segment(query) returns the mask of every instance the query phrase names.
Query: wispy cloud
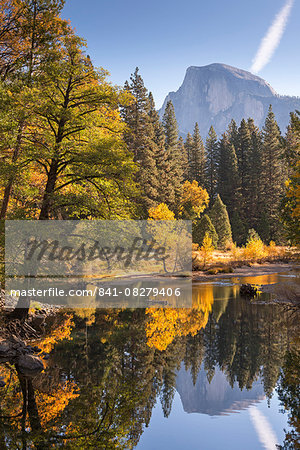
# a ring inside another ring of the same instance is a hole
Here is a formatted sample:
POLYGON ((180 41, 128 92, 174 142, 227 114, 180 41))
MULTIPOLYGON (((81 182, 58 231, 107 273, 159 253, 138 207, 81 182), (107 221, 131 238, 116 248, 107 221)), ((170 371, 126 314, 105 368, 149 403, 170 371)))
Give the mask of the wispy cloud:
POLYGON ((272 24, 268 30, 266 34, 262 40, 258 50, 252 62, 251 72, 257 73, 270 61, 275 51, 279 44, 282 37, 290 14, 295 0, 287 0, 284 6, 276 16, 272 24))
POLYGON ((260 442, 263 448, 267 450, 276 450, 277 448, 276 443, 277 445, 278 440, 267 418, 258 408, 253 406, 249 408, 249 413, 260 442))

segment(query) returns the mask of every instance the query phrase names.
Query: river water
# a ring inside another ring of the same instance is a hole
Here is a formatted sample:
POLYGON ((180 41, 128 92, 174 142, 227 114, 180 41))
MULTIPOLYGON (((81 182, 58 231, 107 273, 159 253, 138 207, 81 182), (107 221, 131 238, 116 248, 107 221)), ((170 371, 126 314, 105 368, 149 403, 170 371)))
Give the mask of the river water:
POLYGON ((195 283, 193 287, 193 309, 79 310, 61 315, 45 327, 45 334, 37 344, 46 355, 44 373, 29 377, 20 377, 12 365, 0 365, 0 376, 6 385, 0 389, 0 448, 15 449, 23 448, 116 449, 162 450, 166 449, 195 450, 247 450, 284 448, 289 449, 299 448, 300 413, 299 382, 299 316, 280 305, 268 304, 271 294, 260 294, 258 303, 239 297, 240 282, 263 284, 288 282, 292 274, 274 274, 250 279, 229 278, 203 283, 195 283))

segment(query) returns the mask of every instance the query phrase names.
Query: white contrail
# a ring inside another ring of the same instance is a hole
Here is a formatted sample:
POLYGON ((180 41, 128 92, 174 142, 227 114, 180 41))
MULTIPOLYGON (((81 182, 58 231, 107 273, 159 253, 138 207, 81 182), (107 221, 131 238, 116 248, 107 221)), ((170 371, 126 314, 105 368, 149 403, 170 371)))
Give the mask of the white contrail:
POLYGON ((268 30, 266 34, 262 40, 259 48, 252 62, 252 66, 250 70, 255 73, 259 72, 270 60, 279 44, 284 32, 291 11, 295 0, 287 0, 285 4, 275 18, 272 24, 268 30))
POLYGON ((257 408, 257 407, 253 406, 249 408, 249 413, 260 442, 263 448, 267 450, 276 450, 277 446, 276 445, 278 441, 277 437, 272 428, 268 420, 264 414, 257 408))

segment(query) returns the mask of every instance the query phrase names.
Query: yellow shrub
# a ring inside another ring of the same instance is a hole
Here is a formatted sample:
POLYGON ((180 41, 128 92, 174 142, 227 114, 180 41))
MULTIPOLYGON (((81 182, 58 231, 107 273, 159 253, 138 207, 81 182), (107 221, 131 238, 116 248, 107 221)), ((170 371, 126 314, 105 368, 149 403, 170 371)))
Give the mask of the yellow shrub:
POLYGON ((268 256, 265 246, 261 240, 261 239, 254 238, 254 239, 249 240, 246 246, 243 251, 243 255, 246 260, 254 260, 261 259, 267 256, 268 256))
POLYGON ((235 243, 231 243, 230 247, 231 255, 231 259, 235 262, 240 261, 243 257, 243 249, 237 247, 235 243))
POLYGON ((278 256, 279 250, 276 246, 275 242, 274 241, 270 241, 269 246, 265 246, 265 250, 267 254, 268 257, 272 259, 273 258, 277 256, 278 256))
POLYGON ((192 244, 192 251, 195 252, 199 251, 199 244, 193 243, 192 244))
POLYGON ((200 253, 201 257, 203 260, 203 267, 205 267, 207 262, 210 260, 214 249, 214 247, 212 244, 212 238, 210 237, 208 232, 206 232, 203 241, 202 245, 200 248, 200 253))

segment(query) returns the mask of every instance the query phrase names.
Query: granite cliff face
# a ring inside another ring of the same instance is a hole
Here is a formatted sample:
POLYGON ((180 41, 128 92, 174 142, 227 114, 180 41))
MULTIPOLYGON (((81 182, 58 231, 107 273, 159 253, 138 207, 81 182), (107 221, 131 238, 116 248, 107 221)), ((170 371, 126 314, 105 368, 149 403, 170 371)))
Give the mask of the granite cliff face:
POLYGON ((183 363, 177 374, 176 383, 176 389, 180 396, 184 411, 188 413, 198 413, 207 414, 212 416, 221 415, 227 415, 247 408, 252 405, 257 403, 264 399, 264 393, 262 384, 259 380, 255 381, 250 392, 245 389, 241 390, 236 382, 232 388, 225 375, 220 369, 216 368, 215 374, 211 382, 208 382, 205 371, 203 367, 200 371, 195 385, 193 384, 192 377, 190 370, 186 371, 183 363))
POLYGON ((173 102, 179 127, 180 134, 184 136, 193 130, 195 122, 198 122, 202 136, 206 137, 210 126, 213 125, 218 136, 224 132, 232 118, 239 124, 242 119, 252 117, 258 126, 262 128, 270 103, 283 134, 289 121, 289 113, 300 108, 300 98, 278 95, 270 85, 261 78, 243 70, 222 64, 212 64, 207 66, 199 67, 192 66, 187 69, 183 83, 177 92, 169 92, 160 111, 162 117, 168 99, 173 102))

